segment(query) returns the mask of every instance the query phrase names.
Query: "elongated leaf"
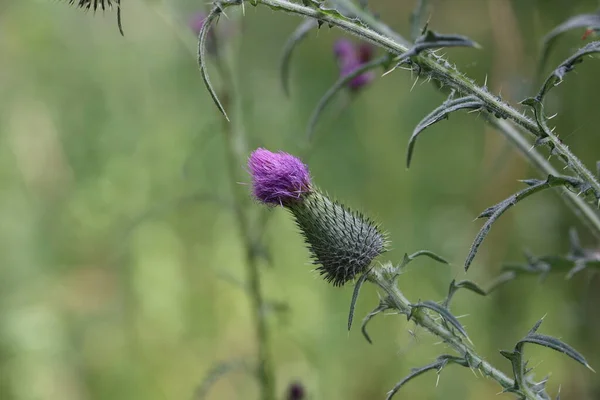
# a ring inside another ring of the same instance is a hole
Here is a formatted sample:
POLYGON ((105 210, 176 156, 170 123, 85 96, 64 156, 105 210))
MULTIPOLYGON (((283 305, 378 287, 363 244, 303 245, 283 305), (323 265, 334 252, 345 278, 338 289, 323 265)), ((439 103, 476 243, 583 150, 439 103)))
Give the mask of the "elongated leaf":
POLYGON ((594 371, 583 356, 572 347, 558 339, 553 337, 536 333, 530 333, 524 338, 520 340, 517 344, 517 346, 521 346, 525 343, 531 343, 550 348, 566 355, 593 371, 594 371))
POLYGON ((213 87, 209 78, 206 66, 206 55, 205 57, 208 33, 213 23, 218 20, 219 17, 223 10, 218 5, 214 7, 206 18, 199 33, 198 46, 198 62, 202 78, 209 93, 213 101, 219 110, 229 122, 229 119, 225 110, 219 99, 217 94, 213 87))
POLYGON ((466 96, 455 99, 450 98, 424 118, 415 128, 409 140, 408 144, 406 162, 407 167, 409 169, 417 138, 424 130, 434 124, 442 120, 447 118, 450 113, 463 109, 479 109, 485 107, 481 100, 474 96, 466 96))
POLYGON ((576 52, 560 64, 548 77, 543 84, 539 92, 535 98, 535 100, 541 103, 548 92, 554 87, 561 83, 567 73, 572 71, 577 63, 582 63, 584 56, 600 52, 600 41, 594 41, 581 48, 576 52))
POLYGON ((317 20, 311 19, 307 19, 301 24, 300 24, 288 39, 284 47, 283 53, 280 66, 281 78, 282 86, 286 95, 289 96, 290 92, 289 85, 289 73, 291 57, 293 52, 296 47, 308 34, 312 30, 318 26, 317 20))
POLYGON ((568 31, 579 28, 583 28, 600 29, 600 12, 597 13, 577 15, 569 18, 565 21, 554 28, 554 29, 544 36, 542 40, 542 49, 538 70, 540 73, 546 63, 552 47, 559 36, 568 31))
POLYGON ((450 263, 442 257, 429 250, 420 250, 410 255, 409 258, 411 261, 418 257, 423 256, 428 257, 440 263, 446 264, 450 263))
POLYGON ((464 359, 459 357, 448 355, 442 355, 433 362, 425 366, 418 368, 413 368, 410 374, 398 382, 387 394, 386 400, 391 400, 396 393, 407 383, 411 380, 428 371, 435 370, 439 374, 446 365, 450 363, 455 363, 463 366, 468 367, 468 362, 464 359))
POLYGON ((468 270, 481 244, 490 231, 492 226, 499 218, 502 214, 522 200, 536 193, 549 188, 559 186, 575 186, 579 184, 579 181, 571 177, 557 177, 549 175, 547 179, 543 181, 537 180, 532 180, 527 182, 530 186, 520 191, 499 203, 485 210, 477 218, 488 218, 474 240, 465 262, 465 270, 468 270))
POLYGON ((361 331, 368 343, 372 344, 372 341, 366 329, 368 324, 373 317, 389 308, 389 306, 383 302, 382 301, 375 309, 365 316, 365 317, 362 322, 361 327, 361 331))
POLYGON ((443 48, 448 47, 469 47, 480 48, 481 46, 466 36, 455 34, 440 34, 430 30, 428 30, 416 39, 414 45, 399 57, 396 61, 396 68, 398 67, 411 57, 415 56, 426 50, 443 48))
POLYGON ((447 322, 453 326, 466 338, 469 338, 465 330, 455 316, 451 314, 449 310, 443 306, 435 302, 429 300, 416 304, 412 305, 412 307, 417 308, 426 308, 432 310, 436 312, 447 322))
POLYGON ((368 270, 365 274, 364 272, 357 281, 354 288, 350 306, 349 314, 348 319, 348 331, 350 331, 352 324, 354 316, 356 302, 358 298, 359 293, 362 286, 368 277, 368 270))
POLYGON ((455 293, 460 289, 465 289, 473 292, 480 295, 485 296, 487 295, 487 292, 473 282, 467 280, 463 280, 457 283, 454 279, 450 284, 448 294, 443 304, 443 306, 447 309, 455 293))
POLYGON ((381 66, 384 66, 389 60, 388 56, 383 56, 362 65, 351 73, 339 78, 334 84, 323 96, 319 101, 310 118, 307 128, 306 134, 307 140, 311 140, 317 123, 322 113, 334 96, 340 91, 345 88, 350 81, 363 73, 381 66))

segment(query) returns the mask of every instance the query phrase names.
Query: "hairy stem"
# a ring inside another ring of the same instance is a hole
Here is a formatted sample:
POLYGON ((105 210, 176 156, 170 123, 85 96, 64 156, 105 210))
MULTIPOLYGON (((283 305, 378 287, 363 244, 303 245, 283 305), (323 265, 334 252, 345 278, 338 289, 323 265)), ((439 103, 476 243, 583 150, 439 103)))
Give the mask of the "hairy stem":
POLYGON ((223 131, 225 136, 229 178, 231 183, 234 200, 233 205, 235 216, 245 249, 245 261, 247 272, 248 293, 251 301, 252 315, 258 350, 258 357, 257 378, 259 383, 262 400, 275 400, 275 378, 269 348, 269 335, 265 313, 266 309, 261 287, 259 264, 259 256, 256 246, 262 231, 251 228, 248 201, 249 197, 246 188, 238 183, 245 179, 242 175, 240 166, 246 164, 247 148, 244 131, 240 122, 241 108, 240 100, 236 93, 233 77, 230 73, 227 65, 221 59, 216 61, 223 80, 221 92, 223 104, 228 106, 233 104, 235 113, 233 123, 223 120, 223 131))
MULTIPOLYGON (((449 330, 446 326, 430 317, 426 312, 419 311, 415 312, 411 304, 402 293, 395 284, 390 282, 379 270, 373 270, 369 276, 369 280, 379 286, 389 297, 392 306, 401 314, 410 315, 414 323, 424 328, 429 332, 442 340, 468 362, 472 369, 478 370, 485 376, 497 381, 504 390, 511 390, 515 388, 515 381, 486 361, 469 346, 464 343, 461 338, 449 330)), ((545 398, 532 392, 526 388, 518 389, 517 393, 521 398, 529 400, 545 400, 545 398)))
MULTIPOLYGON (((600 193, 600 182, 555 134, 542 131, 536 122, 488 91, 487 88, 479 86, 459 72, 451 65, 435 55, 428 54, 413 57, 414 62, 423 70, 428 71, 430 75, 461 93, 475 96, 484 102, 489 113, 499 115, 515 123, 537 138, 547 133, 549 140, 567 161, 567 166, 583 181, 587 183, 596 193, 600 193)), ((348 0, 336 0, 335 2, 357 19, 344 18, 286 0, 252 0, 253 3, 265 5, 276 10, 281 10, 319 20, 343 29, 377 45, 396 55, 404 54, 409 48, 407 41, 369 13, 348 0)), ((590 205, 573 193, 563 189, 572 207, 580 210, 576 214, 581 218, 597 237, 600 237, 600 219, 590 205)), ((529 159, 531 163, 542 169, 539 160, 542 155, 530 146, 518 146, 519 150, 529 159)), ((514 143, 515 135, 522 136, 511 124, 499 120, 495 125, 514 143)), ((242 0, 227 0, 219 2, 222 8, 242 4, 242 0)), ((547 172, 553 166, 546 162, 543 171, 547 172)))

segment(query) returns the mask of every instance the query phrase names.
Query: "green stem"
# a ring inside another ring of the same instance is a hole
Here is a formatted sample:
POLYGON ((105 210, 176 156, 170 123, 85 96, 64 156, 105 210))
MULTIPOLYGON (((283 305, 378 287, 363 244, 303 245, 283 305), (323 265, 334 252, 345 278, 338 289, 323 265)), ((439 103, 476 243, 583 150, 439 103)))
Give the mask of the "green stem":
MULTIPOLYGON (((348 0, 336 0, 345 8, 362 22, 339 17, 314 8, 308 7, 285 0, 255 0, 256 3, 265 5, 276 10, 282 10, 307 17, 313 18, 343 29, 375 44, 396 55, 400 55, 406 52, 409 46, 403 38, 377 19, 348 0)), ((442 62, 439 57, 430 53, 413 57, 414 62, 449 86, 460 92, 476 96, 484 102, 489 110, 512 121, 536 137, 542 136, 542 130, 535 122, 491 93, 485 87, 480 87, 463 75, 447 62, 442 62)), ((556 135, 550 133, 548 137, 555 147, 568 161, 568 165, 580 179, 589 184, 596 193, 600 193, 600 183, 596 178, 556 135)), ((565 190, 564 192, 572 205, 580 210, 579 215, 590 219, 586 223, 592 230, 596 236, 600 237, 600 219, 594 210, 584 201, 575 194, 565 190)), ((522 153, 535 165, 540 165, 535 159, 540 154, 528 146, 527 150, 519 146, 522 153)), ((512 125, 505 123, 496 124, 506 136, 510 136, 517 132, 512 125), (510 132, 505 131, 510 128, 510 132)), ((230 0, 221 2, 222 7, 237 5, 241 4, 239 0, 230 0)))
POLYGON ((223 83, 221 93, 223 104, 228 106, 234 102, 234 119, 232 123, 223 119, 223 131, 225 135, 229 180, 232 185, 234 213, 245 248, 245 261, 247 272, 247 282, 252 311, 252 317, 257 343, 258 361, 257 374, 262 400, 276 400, 275 377, 269 349, 269 335, 265 312, 265 303, 262 292, 259 265, 259 256, 256 250, 256 244, 262 231, 251 229, 249 210, 249 196, 245 186, 238 184, 246 179, 241 173, 247 157, 247 147, 244 131, 240 121, 241 111, 240 99, 236 94, 233 76, 221 60, 217 60, 223 83))
MULTIPOLYGON (((414 323, 422 327, 435 336, 440 338, 449 346, 468 361, 471 368, 479 370, 485 376, 497 381, 504 390, 515 389, 515 381, 501 371, 497 369, 475 352, 472 348, 467 345, 458 337, 441 323, 433 319, 425 312, 414 312, 411 304, 394 283, 393 285, 379 270, 374 270, 370 273, 369 280, 377 285, 386 292, 394 308, 401 313, 406 315, 410 315, 414 323)), ((523 389, 519 388, 517 394, 528 400, 546 400, 541 395, 537 395, 527 388, 523 389)))

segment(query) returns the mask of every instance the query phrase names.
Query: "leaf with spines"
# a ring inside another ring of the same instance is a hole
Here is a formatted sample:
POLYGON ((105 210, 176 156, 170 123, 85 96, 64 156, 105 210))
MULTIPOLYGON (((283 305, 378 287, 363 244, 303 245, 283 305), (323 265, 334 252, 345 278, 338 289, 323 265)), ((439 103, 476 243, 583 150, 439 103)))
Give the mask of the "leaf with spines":
POLYGON ((208 33, 211 28, 213 23, 217 21, 223 11, 220 5, 217 3, 210 12, 206 18, 199 33, 198 46, 198 62, 202 78, 209 93, 213 101, 228 122, 229 118, 225 110, 219 99, 217 94, 213 87, 207 72, 206 63, 206 49, 208 33))
POLYGON ((439 375, 442 369, 450 363, 458 364, 465 367, 469 366, 467 361, 463 358, 450 355, 442 355, 433 362, 425 366, 418 368, 413 368, 410 374, 398 382, 387 394, 386 400, 391 400, 396 393, 407 383, 414 378, 415 378, 424 373, 432 370, 436 370, 439 375))
POLYGON ((549 188, 560 186, 577 187, 582 182, 572 177, 549 175, 546 180, 530 180, 526 182, 529 186, 499 203, 484 210, 477 218, 488 218, 476 237, 470 249, 465 262, 465 270, 468 270, 481 244, 490 231, 492 226, 499 218, 502 214, 522 200, 536 193, 549 188))
POLYGON ((542 40, 542 50, 538 70, 540 73, 545 65, 553 45, 559 36, 568 31, 579 28, 584 28, 596 30, 600 29, 600 11, 596 12, 596 13, 576 15, 567 19, 567 20, 557 26, 547 34, 546 34, 542 40))
POLYGON ((472 281, 465 280, 459 281, 457 284, 455 279, 450 284, 448 294, 443 304, 443 306, 447 309, 455 293, 460 289, 465 289, 473 292, 482 296, 486 296, 488 293, 472 281))
MULTIPOLYGON (((412 305, 413 310, 420 308, 426 308, 436 312, 448 323, 451 325, 466 338, 468 339, 468 336, 465 330, 455 316, 451 314, 449 310, 445 307, 433 301, 428 300, 417 304, 412 305)), ((413 316, 409 315, 409 319, 413 316)), ((412 313, 415 311, 411 311, 411 315, 412 313)))
POLYGON ((339 78, 327 91, 319 101, 316 106, 310 117, 306 132, 306 137, 309 142, 312 138, 317 123, 324 110, 336 94, 342 90, 356 77, 366 72, 386 65, 389 61, 389 56, 383 56, 362 65, 355 70, 348 74, 339 78))
POLYGON ((433 260, 443 264, 449 265, 449 262, 442 257, 431 251, 427 250, 421 250, 409 255, 405 252, 402 263, 397 267, 400 269, 404 268, 411 262, 415 259, 419 257, 427 257, 433 259, 433 260))
POLYGON ((423 34, 416 39, 413 46, 395 60, 397 63, 395 68, 399 67, 403 63, 410 58, 418 55, 425 50, 438 49, 448 47, 467 47, 480 48, 481 46, 466 36, 455 34, 441 34, 427 29, 423 34))
POLYGON ((480 109, 484 107, 483 102, 475 96, 466 96, 455 99, 451 96, 440 106, 427 115, 415 128, 409 140, 406 159, 406 165, 409 169, 412 158, 416 141, 420 134, 427 128, 436 123, 448 118, 450 113, 463 109, 480 109))
POLYGON ((382 312, 390 308, 386 301, 381 301, 379 305, 376 308, 366 315, 361 324, 361 331, 368 343, 372 344, 372 341, 366 329, 368 324, 373 317, 382 312))
POLYGON ((301 24, 300 24, 288 39, 284 47, 280 65, 281 78, 282 86, 286 95, 290 96, 289 81, 289 74, 291 57, 294 50, 297 46, 308 34, 311 31, 318 26, 318 22, 313 19, 307 19, 301 24))
POLYGON ((516 344, 515 349, 522 353, 522 348, 525 343, 530 343, 535 344, 552 349, 556 351, 564 354, 583 365, 590 370, 595 372, 586 360, 585 357, 569 345, 554 337, 537 333, 537 332, 544 319, 540 319, 528 333, 527 335, 516 344))
POLYGON ((584 57, 588 55, 600 52, 600 41, 595 41, 587 44, 565 60, 550 74, 544 82, 538 94, 536 95, 535 100, 541 103, 548 92, 554 87, 560 84, 563 80, 566 74, 574 69, 577 64, 582 62, 584 57))
POLYGON ((349 311, 348 322, 348 330, 350 332, 354 316, 355 307, 361 287, 368 278, 368 271, 360 276, 356 283, 354 288, 349 311))

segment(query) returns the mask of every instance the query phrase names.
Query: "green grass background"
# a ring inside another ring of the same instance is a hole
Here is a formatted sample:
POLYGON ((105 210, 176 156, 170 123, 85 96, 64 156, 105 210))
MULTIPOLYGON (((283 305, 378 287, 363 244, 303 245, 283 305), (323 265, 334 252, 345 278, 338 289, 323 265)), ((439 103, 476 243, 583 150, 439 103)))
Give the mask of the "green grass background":
MULTIPOLYGON (((195 62, 195 39, 186 22, 205 3, 191 0, 155 1, 123 0, 124 38, 118 35, 114 13, 85 14, 56 0, 0 0, 0 400, 134 400, 190 399, 209 370, 220 362, 235 359, 253 360, 255 349, 246 295, 230 280, 244 280, 243 253, 234 218, 224 201, 199 201, 207 195, 220 199, 231 199, 219 116, 204 87, 195 62)), ((537 254, 557 254, 568 250, 567 233, 571 226, 579 227, 584 244, 597 245, 556 194, 544 192, 512 209, 496 224, 466 277, 461 266, 481 222, 472 220, 484 209, 523 187, 516 180, 539 176, 476 114, 458 113, 427 131, 417 145, 412 168, 405 170, 406 141, 420 119, 445 99, 428 83, 416 82, 407 71, 400 70, 378 79, 352 102, 340 95, 319 124, 309 162, 314 181, 333 196, 379 220, 389 232, 393 250, 385 256, 398 263, 404 253, 428 248, 452 261, 451 268, 425 260, 415 261, 399 281, 410 300, 442 300, 451 279, 471 279, 485 286, 507 261, 522 261, 525 247, 537 254)), ((352 287, 331 288, 313 272, 300 236, 286 211, 274 209, 265 237, 273 262, 261 266, 267 298, 288 304, 287 312, 269 317, 279 397, 291 381, 301 381, 312 399, 379 399, 413 367, 424 365, 446 351, 441 344, 401 316, 379 316, 370 324, 372 346, 363 339, 357 326, 348 334, 346 320, 352 287)), ((279 83, 278 62, 285 39, 302 20, 290 15, 247 6, 242 28, 233 28, 236 18, 221 21, 240 42, 238 61, 244 123, 250 145, 297 153, 304 143, 304 130, 313 107, 338 74, 331 47, 342 32, 326 28, 310 34, 293 55, 291 98, 286 98, 279 83)), ((570 15, 596 10, 596 1, 449 0, 436 2, 429 23, 434 30, 469 35, 484 48, 443 51, 467 74, 514 104, 537 89, 530 87, 542 35, 570 15)), ((511 366, 497 351, 511 348, 541 316, 547 315, 540 332, 560 337, 583 353, 593 367, 600 368, 599 279, 589 270, 569 281, 553 274, 542 284, 534 277, 523 277, 485 299, 466 292, 457 294, 453 309, 462 319, 479 353, 508 373, 511 366)), ((598 60, 584 62, 548 98, 549 113, 556 113, 557 133, 591 168, 600 157, 598 60)), ((463 368, 450 367, 442 372, 437 386, 434 372, 418 378, 399 393, 398 399, 512 399, 494 383, 463 368)), ((570 359, 546 349, 525 346, 539 379, 550 372, 549 391, 568 399, 600 399, 598 377, 570 359)), ((257 399, 257 385, 246 372, 234 372, 216 383, 208 399, 257 399)), ((372 8, 405 35, 413 1, 372 0, 372 8)), ((582 44, 581 30, 561 38, 550 59, 554 66, 582 44)), ((357 307, 358 321, 378 303, 375 287, 365 286, 357 307)))

